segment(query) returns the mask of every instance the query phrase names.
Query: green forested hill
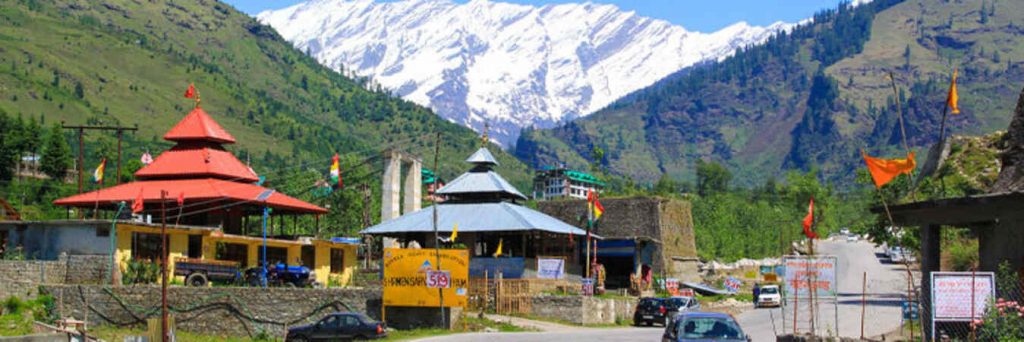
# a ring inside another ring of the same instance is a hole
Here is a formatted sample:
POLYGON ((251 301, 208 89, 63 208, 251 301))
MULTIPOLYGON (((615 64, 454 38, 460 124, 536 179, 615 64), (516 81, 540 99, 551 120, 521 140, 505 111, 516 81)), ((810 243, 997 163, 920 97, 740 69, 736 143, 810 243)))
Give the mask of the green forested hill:
POLYGON ((1018 89, 1024 84, 1024 15, 1024 3, 1017 1, 979 0, 879 0, 853 8, 846 5, 817 14, 813 20, 758 46, 744 49, 724 61, 685 70, 621 100, 600 112, 552 130, 525 130, 516 147, 516 154, 529 163, 541 165, 563 162, 576 167, 589 164, 595 146, 605 151, 599 162, 613 172, 651 183, 663 174, 677 179, 692 180, 697 159, 721 161, 734 171, 740 184, 751 185, 781 176, 787 169, 820 169, 828 180, 852 185, 855 169, 861 166, 859 149, 882 155, 898 154, 901 147, 895 100, 886 76, 892 70, 901 89, 900 98, 910 145, 922 159, 925 155, 923 148, 937 140, 941 109, 952 68, 959 67, 962 114, 951 118, 950 129, 955 134, 980 134, 1007 127, 1018 89))
MULTIPOLYGON (((450 179, 467 168, 462 162, 480 143, 474 132, 436 117, 427 109, 392 96, 367 80, 351 79, 324 67, 291 46, 271 28, 216 0, 113 0, 95 1, 73 0, 1 0, 0 5, 0 108, 11 116, 43 120, 46 127, 62 121, 71 124, 102 124, 139 125, 138 133, 127 136, 125 159, 136 159, 145 148, 156 154, 169 146, 159 137, 190 110, 193 102, 181 96, 189 83, 194 83, 202 96, 202 106, 240 141, 231 148, 244 160, 251 154, 254 168, 262 174, 274 174, 276 169, 306 164, 326 170, 330 157, 336 150, 354 163, 389 146, 403 149, 423 157, 428 168, 433 156, 433 131, 443 131, 441 175, 450 179)), ((114 134, 90 133, 86 140, 87 168, 92 168, 101 155, 114 160, 114 134)), ((524 164, 493 147, 502 164, 501 171, 519 187, 528 184, 528 172, 524 164)))

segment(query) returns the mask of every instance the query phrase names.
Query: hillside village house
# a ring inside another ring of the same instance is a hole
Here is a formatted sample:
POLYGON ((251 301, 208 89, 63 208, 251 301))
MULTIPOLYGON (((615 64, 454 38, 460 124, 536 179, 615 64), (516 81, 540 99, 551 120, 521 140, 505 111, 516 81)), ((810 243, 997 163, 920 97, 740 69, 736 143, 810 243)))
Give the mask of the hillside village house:
POLYGON ((166 206, 169 247, 169 271, 172 275, 175 258, 232 261, 243 267, 257 267, 261 258, 263 240, 258 229, 246 229, 260 222, 264 208, 272 209, 267 242, 267 261, 306 266, 315 272, 316 279, 320 284, 343 286, 349 283, 355 269, 358 245, 343 239, 327 240, 286 235, 288 216, 324 214, 326 209, 255 184, 260 178, 222 145, 235 143, 235 139, 198 106, 162 137, 177 144, 136 172, 136 181, 56 200, 53 204, 83 211, 97 210, 113 214, 122 206, 121 217, 126 218, 132 202, 141 196, 144 203, 143 220, 109 220, 0 221, 0 241, 6 241, 8 251, 18 249, 29 258, 56 259, 60 254, 113 255, 122 272, 130 260, 160 260, 161 206, 166 206), (182 207, 177 204, 179 196, 185 198, 182 207))

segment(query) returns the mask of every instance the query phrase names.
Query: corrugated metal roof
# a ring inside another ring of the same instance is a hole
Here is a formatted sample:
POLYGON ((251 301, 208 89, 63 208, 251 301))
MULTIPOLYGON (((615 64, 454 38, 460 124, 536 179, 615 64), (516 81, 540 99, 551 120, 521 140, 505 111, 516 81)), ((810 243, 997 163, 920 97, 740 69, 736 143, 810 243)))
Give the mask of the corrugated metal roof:
POLYGON ((508 193, 523 200, 528 198, 520 192, 496 172, 489 170, 485 172, 475 172, 471 171, 463 174, 437 191, 438 194, 445 195, 476 193, 508 193))
POLYGON ((234 137, 225 130, 200 107, 196 107, 184 118, 175 126, 165 134, 163 138, 170 141, 178 141, 195 140, 215 142, 227 144, 235 143, 234 137))
MULTIPOLYGON (((585 235, 586 231, 563 222, 557 219, 526 207, 506 202, 495 202, 491 203, 443 203, 438 205, 438 232, 450 233, 456 223, 460 233, 469 232, 501 232, 538 230, 561 234, 585 235)), ((360 234, 380 234, 418 232, 433 232, 433 207, 428 207, 362 230, 360 234)))
POLYGON ((472 155, 465 162, 476 164, 486 164, 499 165, 499 164, 495 157, 490 153, 488 149, 484 148, 480 148, 472 155))

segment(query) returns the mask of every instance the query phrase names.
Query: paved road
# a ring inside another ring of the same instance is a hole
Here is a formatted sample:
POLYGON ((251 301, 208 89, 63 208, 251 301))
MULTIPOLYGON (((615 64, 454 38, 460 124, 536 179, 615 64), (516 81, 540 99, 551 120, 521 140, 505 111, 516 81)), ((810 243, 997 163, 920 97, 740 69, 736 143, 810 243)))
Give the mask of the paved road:
MULTIPOLYGON (((846 337, 860 337, 861 297, 863 274, 867 272, 868 279, 865 327, 865 336, 876 336, 898 329, 900 325, 901 303, 907 288, 907 280, 904 266, 885 263, 878 255, 883 251, 866 242, 822 241, 817 245, 819 254, 829 254, 837 256, 837 279, 839 288, 838 303, 838 335, 846 337)), ((781 309, 758 309, 741 314, 737 317, 744 330, 753 337, 754 342, 765 342, 774 341, 775 332, 791 332, 793 328, 792 310, 786 310, 785 328, 781 309)), ((826 331, 836 332, 836 317, 835 304, 822 302, 819 306, 816 327, 820 335, 826 331)), ((807 315, 808 309, 804 303, 798 315, 799 329, 806 332, 810 326, 807 315)))
MULTIPOLYGON (((906 288, 906 277, 902 266, 882 263, 875 253, 881 253, 881 249, 876 249, 868 242, 835 242, 823 241, 818 246, 820 253, 836 255, 838 260, 839 302, 839 332, 841 336, 860 337, 861 287, 863 272, 868 272, 868 298, 866 332, 867 336, 875 336, 897 329, 900 323, 900 299, 906 288)), ((659 327, 609 328, 588 328, 562 326, 556 329, 540 327, 550 331, 525 333, 471 333, 442 336, 425 339, 419 341, 454 341, 515 342, 550 341, 564 342, 575 341, 659 341, 664 328, 659 327)), ((737 317, 745 331, 752 336, 754 341, 774 341, 775 332, 783 329, 780 309, 760 309, 746 312, 737 317)), ((820 312, 826 328, 834 328, 835 311, 829 305, 820 312)), ((792 319, 787 319, 787 323, 792 330, 792 319)), ((803 322, 800 329, 807 329, 807 323, 803 322)))

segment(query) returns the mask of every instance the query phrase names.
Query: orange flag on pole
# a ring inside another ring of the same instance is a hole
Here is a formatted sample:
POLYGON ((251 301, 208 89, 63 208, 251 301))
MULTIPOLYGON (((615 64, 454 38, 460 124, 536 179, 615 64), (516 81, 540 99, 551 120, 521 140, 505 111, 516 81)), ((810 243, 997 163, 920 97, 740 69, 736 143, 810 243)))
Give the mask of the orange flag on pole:
POLYGON ((819 236, 810 228, 812 228, 814 217, 813 218, 814 208, 814 202, 812 197, 809 203, 808 212, 802 222, 803 226, 803 230, 806 237, 810 239, 815 239, 819 236))
POLYGON ((862 151, 862 154, 868 169, 876 186, 880 188, 901 174, 910 174, 916 165, 913 152, 908 152, 907 159, 883 159, 871 157, 862 151))
POLYGON ((947 101, 947 105, 951 110, 951 114, 959 114, 960 112, 958 105, 957 80, 957 71, 955 68, 954 71, 951 82, 948 94, 947 101))

